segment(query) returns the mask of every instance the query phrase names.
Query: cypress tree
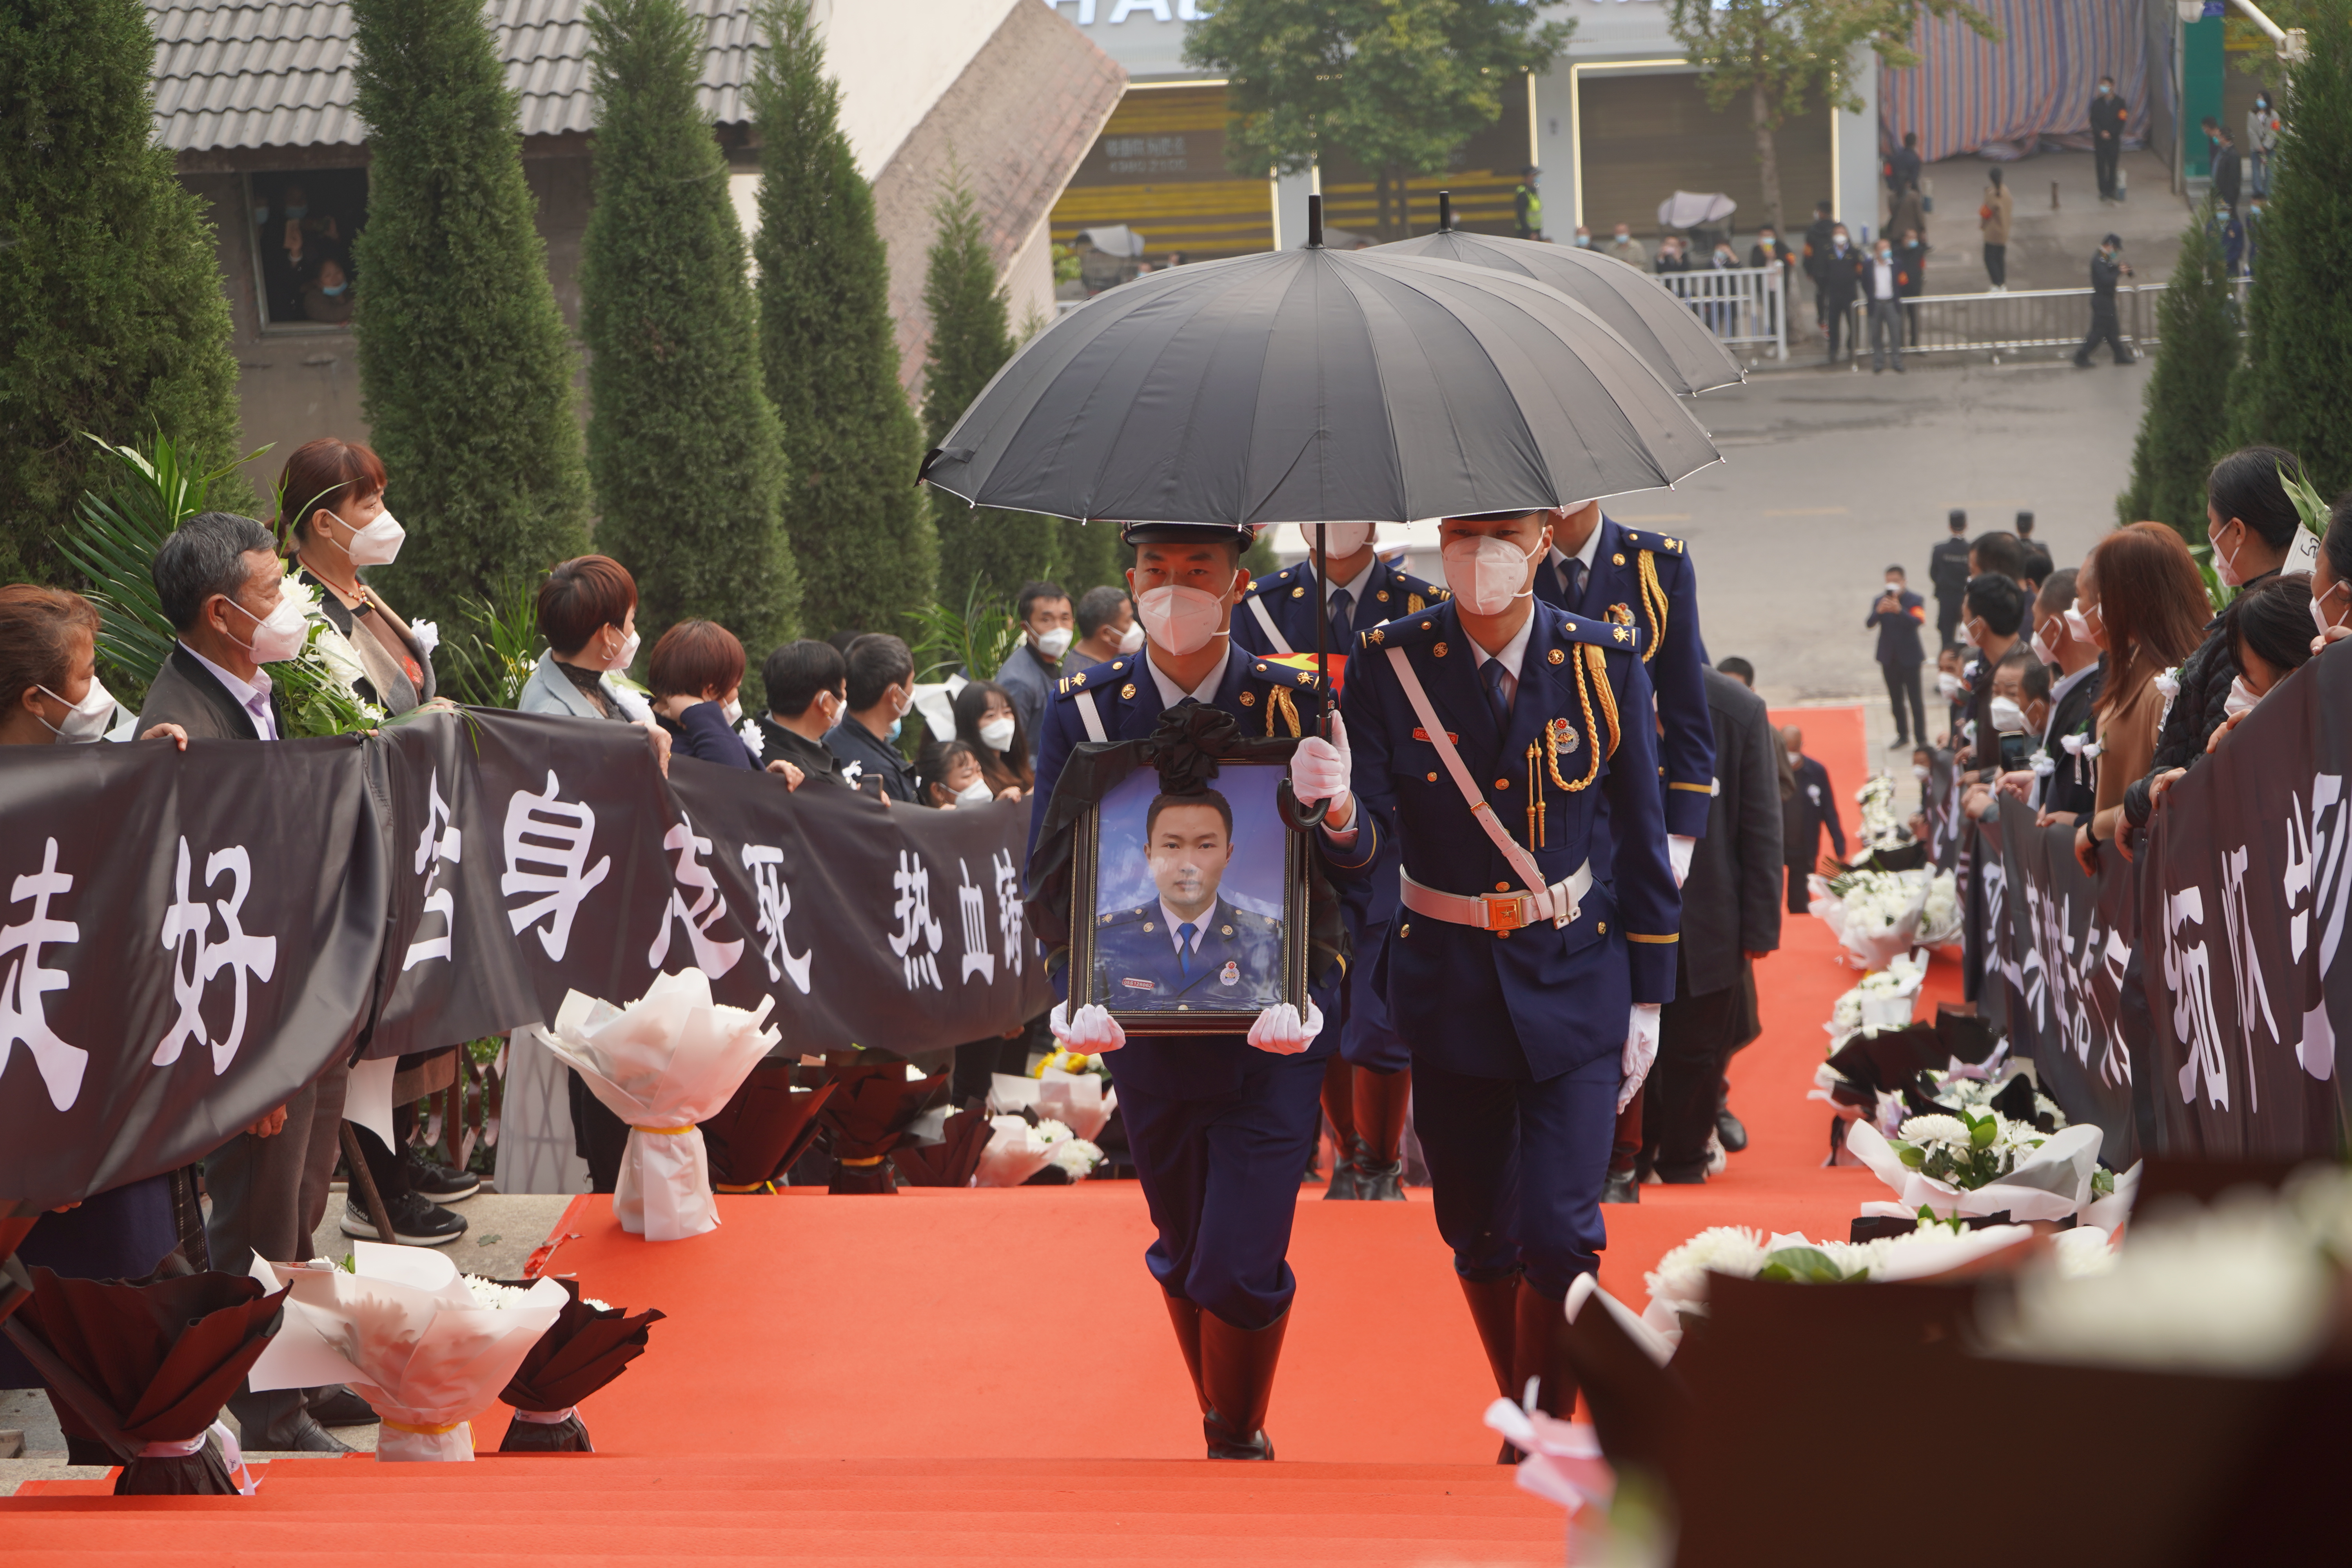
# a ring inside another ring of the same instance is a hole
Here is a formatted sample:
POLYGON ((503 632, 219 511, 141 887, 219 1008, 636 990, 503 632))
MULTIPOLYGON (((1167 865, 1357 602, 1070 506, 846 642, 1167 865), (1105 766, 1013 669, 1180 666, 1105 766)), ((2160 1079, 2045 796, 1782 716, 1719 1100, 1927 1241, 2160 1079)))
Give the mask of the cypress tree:
POLYGON ((640 589, 639 631, 649 647, 671 623, 692 616, 719 621, 743 639, 754 668, 767 649, 794 636, 800 588, 782 526, 783 460, 780 425, 761 384, 754 309, 743 237, 728 195, 725 159, 696 101, 702 31, 676 0, 607 0, 587 10, 600 110, 595 143, 594 199, 582 258, 583 332, 591 353, 588 459, 599 510, 597 546, 630 568, 640 589))
POLYGON ((2158 520, 2174 527, 2192 544, 2204 542, 2206 522, 2205 479, 2213 455, 2222 439, 2227 417, 2225 400, 2240 353, 2239 316, 2210 202, 2195 215, 2186 232, 2167 289, 2158 305, 2159 351, 2145 394, 2143 419, 2134 449, 2130 488, 2118 498, 2118 522, 2158 520))
POLYGON ((1076 598, 1093 586, 1107 584, 1125 587, 1125 569, 1131 563, 1132 552, 1120 543, 1118 523, 1101 520, 1083 524, 1076 520, 1065 520, 1061 525, 1063 572, 1061 584, 1076 598))
POLYGON ((585 549, 589 489, 572 383, 577 363, 547 274, 534 202, 522 170, 515 106, 478 0, 352 0, 357 110, 370 128, 370 219, 352 244, 360 279, 355 326, 363 404, 373 447, 385 461, 408 540, 397 563, 379 570, 388 595, 407 614, 463 625, 465 599, 491 596, 585 549))
MULTIPOLYGON (((0 10, 0 581, 79 582, 50 541, 68 524, 84 488, 106 488, 112 459, 83 434, 144 447, 159 433, 182 447, 199 473, 236 458, 237 376, 211 222, 174 174, 174 154, 153 144, 150 79, 155 44, 140 0, 31 0, 0 10)), ((230 476, 212 491, 215 505, 250 510, 253 496, 243 477, 230 476)))
POLYGON ((872 195, 838 123, 839 87, 823 74, 823 48, 804 0, 764 0, 757 13, 768 40, 751 93, 762 149, 759 233, 755 242, 761 349, 768 392, 782 422, 788 470, 784 517, 803 586, 804 624, 815 634, 848 627, 906 633, 908 612, 931 604, 938 570, 938 537, 916 479, 922 450, 914 414, 901 387, 884 245, 876 228, 872 195))
POLYGON ((2249 297, 2246 359, 2231 387, 2226 447, 2271 443, 2299 454, 2318 493, 2333 496, 2352 486, 2352 306, 2344 296, 2345 237, 2352 232, 2352 0, 2313 0, 2307 10, 2307 56, 2291 68, 2284 125, 2273 166, 2272 189, 2259 229, 2256 278, 2249 297))
MULTIPOLYGON (((1015 351, 1009 328, 1009 309, 971 194, 958 173, 932 208, 938 230, 929 253, 925 303, 930 322, 923 412, 926 447, 938 447, 961 414, 1015 351)), ((929 489, 940 543, 940 585, 943 600, 959 605, 976 581, 981 600, 1011 598, 1028 580, 1054 580, 1061 570, 1062 521, 1037 514, 972 507, 944 490, 929 489)))

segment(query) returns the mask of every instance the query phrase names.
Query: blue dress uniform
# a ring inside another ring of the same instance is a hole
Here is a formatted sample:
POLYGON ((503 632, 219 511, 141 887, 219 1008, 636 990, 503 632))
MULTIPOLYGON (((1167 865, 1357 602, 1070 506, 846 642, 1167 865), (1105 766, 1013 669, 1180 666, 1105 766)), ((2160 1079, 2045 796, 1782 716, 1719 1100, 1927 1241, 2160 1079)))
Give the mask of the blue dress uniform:
POLYGON ((1580 595, 1564 581, 1560 562, 1548 557, 1536 573, 1534 587, 1538 599, 1588 619, 1618 621, 1636 626, 1641 633, 1643 658, 1664 731, 1659 748, 1666 833, 1694 838, 1705 837, 1715 774, 1712 721, 1701 670, 1709 662, 1699 630, 1695 569, 1682 540, 1629 529, 1604 515, 1597 526, 1600 538, 1589 579, 1580 595))
MULTIPOLYGON (((1372 974, 1397 910, 1393 846, 1371 876, 1341 885, 1342 913, 1354 957, 1346 980, 1346 1008, 1338 1017, 1340 1052, 1328 1064, 1322 1099, 1339 1146, 1326 1198, 1403 1201, 1402 1146, 1410 1100, 1411 1053, 1392 1026, 1372 974)), ((1259 654, 1311 653, 1315 646, 1318 599, 1311 558, 1257 581, 1232 620, 1235 643, 1259 654)), ((1343 616, 1334 597, 1326 601, 1331 612, 1326 647, 1343 657, 1355 651, 1356 632, 1402 616, 1415 615, 1451 597, 1448 589, 1408 574, 1385 557, 1377 557, 1362 580, 1345 590, 1350 595, 1343 616)))
POLYGON ((1281 1002, 1280 920, 1237 908, 1222 898, 1187 931, 1183 923, 1171 927, 1159 902, 1098 915, 1094 951, 1098 991, 1137 1007, 1188 1003, 1196 1007, 1257 1010, 1281 1002))
POLYGON ((1576 1274, 1595 1271, 1605 1239, 1600 1207, 1632 1005, 1673 998, 1680 905, 1666 850, 1649 685, 1636 628, 1534 605, 1507 722, 1499 726, 1479 668, 1483 659, 1451 603, 1364 633, 1349 668, 1345 703, 1358 811, 1355 843, 1326 849, 1335 878, 1367 876, 1393 839, 1406 876, 1438 893, 1496 900, 1485 929, 1403 908, 1381 959, 1379 980, 1396 1026, 1412 1049, 1418 1130, 1434 1183, 1434 1205, 1501 1392, 1516 1394, 1530 1375, 1543 1375, 1545 1408, 1565 1415, 1574 1396, 1558 1352, 1562 1299, 1576 1274), (1499 895, 1528 890, 1478 822, 1410 703, 1390 659, 1401 649, 1496 819, 1552 883, 1591 873, 1576 918, 1563 927, 1539 918, 1513 929, 1499 895))
MULTIPOLYGON (((1213 1457, 1271 1457, 1271 1448, 1246 1453, 1256 1423, 1244 1415, 1237 1432, 1223 1430, 1212 1408, 1217 1388, 1240 1389, 1227 1400, 1263 1412, 1297 1280, 1286 1259, 1300 1182, 1318 1131, 1318 1092, 1337 1031, 1327 1027, 1303 1054, 1286 1056, 1258 1050, 1240 1034, 1134 1037, 1107 1058, 1133 1158, 1158 1235, 1145 1258, 1162 1290, 1201 1404, 1213 1457)), ((1165 710, 1145 650, 1062 678, 1046 710, 1037 763, 1031 848, 1063 769, 1076 746, 1098 738, 1115 742, 1149 737, 1165 710)), ((1297 735, 1318 708, 1319 687, 1315 675, 1230 648, 1213 702, 1256 734, 1297 735)), ((1066 999, 1066 970, 1056 974, 1056 990, 1066 999)))

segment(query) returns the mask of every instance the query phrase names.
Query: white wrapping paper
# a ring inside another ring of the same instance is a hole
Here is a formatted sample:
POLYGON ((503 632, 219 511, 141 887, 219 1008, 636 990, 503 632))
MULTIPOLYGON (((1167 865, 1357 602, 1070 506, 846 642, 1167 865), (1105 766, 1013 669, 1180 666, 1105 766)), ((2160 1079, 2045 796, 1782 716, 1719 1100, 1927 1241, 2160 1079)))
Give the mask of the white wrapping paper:
POLYGON ((1915 1217, 1923 1205, 1939 1217, 1979 1217, 2007 1211, 2014 1222, 2062 1219, 2084 1208, 2092 1200, 2091 1183, 2103 1134, 2096 1126, 2076 1125, 2057 1131, 1999 1181, 1973 1190, 1962 1189, 1905 1166, 1889 1142, 1866 1121, 1855 1121, 1849 1125, 1844 1147, 1898 1194, 1895 1200, 1864 1202, 1860 1212, 1866 1216, 1915 1217))
POLYGON ((992 1116, 991 1141, 982 1152, 973 1184, 984 1187, 1017 1187, 1045 1166, 1053 1147, 1036 1136, 1035 1129, 1018 1114, 992 1116))
POLYGON ((1118 1104, 1115 1088, 1107 1088, 1104 1079, 1095 1074, 1074 1074, 1049 1068, 1045 1070, 1038 1085, 1037 1105, 1041 1115, 1065 1122, 1077 1138, 1092 1141, 1097 1138, 1118 1104))
POLYGON ((521 1303, 502 1310, 478 1306, 452 1260, 436 1250, 355 1241, 353 1274, 331 1268, 279 1268, 257 1258, 251 1274, 272 1292, 291 1282, 283 1325, 248 1374, 254 1391, 346 1383, 383 1417, 376 1453, 379 1461, 470 1461, 474 1456, 467 1415, 490 1405, 566 1304, 568 1292, 553 1279, 538 1280, 521 1303))
POLYGON ((691 967, 655 978, 643 998, 622 1009, 576 992, 568 993, 551 1029, 542 1037, 558 1058, 581 1074, 593 1094, 631 1127, 614 1199, 614 1212, 623 1229, 655 1242, 677 1240, 713 1230, 719 1223, 710 1183, 705 1142, 697 1123, 722 1109, 756 1064, 780 1039, 780 1030, 761 1028, 774 1001, 765 996, 756 1013, 714 1004, 707 976, 691 967))

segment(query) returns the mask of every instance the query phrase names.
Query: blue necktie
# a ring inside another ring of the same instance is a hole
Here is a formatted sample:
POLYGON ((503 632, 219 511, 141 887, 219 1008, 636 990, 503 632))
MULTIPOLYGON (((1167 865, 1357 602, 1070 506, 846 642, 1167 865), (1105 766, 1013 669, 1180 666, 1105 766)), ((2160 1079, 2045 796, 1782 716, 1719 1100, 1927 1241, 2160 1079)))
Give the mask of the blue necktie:
POLYGON ((1192 952, 1192 942, 1198 928, 1194 922, 1184 922, 1178 927, 1180 965, 1183 974, 1188 980, 1192 974, 1191 963, 1192 952))
POLYGON ((1504 683, 1507 672, 1498 659, 1489 658, 1480 667, 1480 677, 1485 685, 1498 731, 1507 731, 1511 706, 1510 697, 1507 694, 1504 683))
POLYGON ((1329 600, 1329 617, 1332 647, 1335 650, 1345 651, 1352 645, 1351 610, 1352 595, 1349 590, 1339 589, 1331 593, 1329 600))
POLYGON ((1571 563, 1573 570, 1573 597, 1580 606, 1589 584, 1590 569, 1582 560, 1579 559, 1571 563))

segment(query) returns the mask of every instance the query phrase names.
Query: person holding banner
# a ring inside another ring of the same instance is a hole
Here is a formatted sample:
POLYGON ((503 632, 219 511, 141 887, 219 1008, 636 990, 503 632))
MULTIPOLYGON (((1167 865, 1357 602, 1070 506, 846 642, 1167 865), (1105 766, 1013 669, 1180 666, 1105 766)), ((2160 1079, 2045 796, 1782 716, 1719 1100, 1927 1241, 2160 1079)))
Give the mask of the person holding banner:
MULTIPOLYGON (((649 689, 656 720, 672 739, 672 752, 733 769, 754 770, 761 766, 749 743, 735 731, 741 719, 740 688, 747 658, 740 640, 725 627, 709 620, 688 619, 671 626, 656 642, 648 668, 649 689)), ((777 771, 789 764, 781 761, 770 766, 777 771)))
MULTIPOLYGON (((1304 1020, 1290 1004, 1265 1009, 1248 1035, 1158 1036, 1132 1042, 1104 1007, 1083 1005, 1070 1017, 1066 1000, 1052 1010, 1050 1029, 1071 1052, 1108 1054, 1131 1152, 1158 1236, 1146 1253, 1193 1382, 1210 1458, 1273 1459, 1264 1426, 1297 1280, 1286 1258, 1300 1182, 1318 1131, 1318 1094, 1334 1042, 1313 1002, 1304 1020)), ((1148 639, 1144 655, 1118 658, 1059 680, 1041 735, 1030 837, 1032 859, 1057 784, 1076 746, 1150 736, 1169 709, 1206 703, 1235 717, 1250 734, 1281 733, 1279 714, 1305 710, 1316 697, 1314 675, 1253 657, 1234 643, 1232 623, 1251 579, 1240 562, 1252 531, 1225 524, 1128 523, 1121 539, 1138 551, 1128 577, 1148 639)), ((1056 970, 1055 985, 1066 997, 1066 969, 1056 970)))
POLYGON ((2098 752, 2094 816, 2076 830, 2076 856, 2087 875, 2095 876, 2098 847, 2123 831, 2125 787, 2144 775, 2154 752, 2164 705, 2156 675, 2180 663, 2197 647, 2209 604, 2201 577, 2179 534, 2166 524, 2144 521, 2107 533, 2092 551, 2076 575, 2077 609, 2069 613, 2070 627, 2084 631, 2105 653, 2108 671, 2095 707, 2098 752))
MULTIPOLYGON (((2224 719, 2205 745, 2208 755, 2284 679, 2311 659, 2324 640, 2309 636, 2314 618, 2311 577, 2301 573, 2274 576, 2236 596, 2222 613, 2221 627, 2233 675, 2224 719)), ((2151 784, 2152 809, 2159 808, 2170 788, 2188 773, 2186 769, 2173 769, 2158 773, 2151 784)))
POLYGON ((405 532, 383 503, 388 476, 380 459, 366 447, 322 437, 296 449, 280 474, 278 526, 281 550, 301 568, 301 579, 319 591, 317 616, 326 624, 316 643, 341 684, 356 696, 396 717, 434 700, 436 688, 430 655, 438 632, 428 638, 398 616, 373 586, 361 581, 362 569, 392 563, 401 550, 405 532))
POLYGON ((619 563, 603 555, 589 555, 559 563, 541 584, 537 597, 538 625, 551 646, 523 687, 517 706, 520 712, 621 721, 643 725, 666 775, 671 742, 642 698, 618 689, 609 677, 627 671, 641 644, 635 624, 637 595, 633 577, 619 563))

